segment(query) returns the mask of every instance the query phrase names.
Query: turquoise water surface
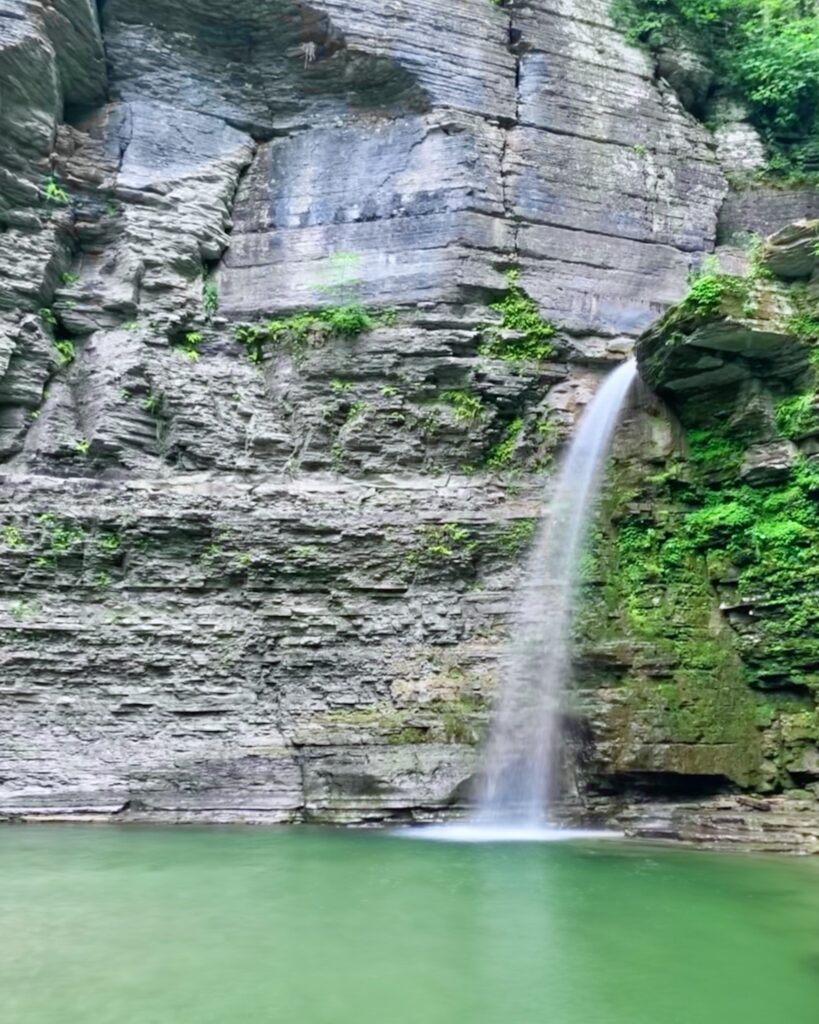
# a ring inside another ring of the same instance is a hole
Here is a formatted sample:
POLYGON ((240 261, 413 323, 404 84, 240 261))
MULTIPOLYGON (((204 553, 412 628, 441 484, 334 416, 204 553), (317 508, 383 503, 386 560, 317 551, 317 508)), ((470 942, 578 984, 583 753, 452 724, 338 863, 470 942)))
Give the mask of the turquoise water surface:
POLYGON ((606 841, 563 843, 469 844, 409 842, 386 833, 310 829, 214 829, 66 826, 0 826, 0 1021, 7 1024, 471 1024, 819 1024, 819 861, 700 853, 606 841))

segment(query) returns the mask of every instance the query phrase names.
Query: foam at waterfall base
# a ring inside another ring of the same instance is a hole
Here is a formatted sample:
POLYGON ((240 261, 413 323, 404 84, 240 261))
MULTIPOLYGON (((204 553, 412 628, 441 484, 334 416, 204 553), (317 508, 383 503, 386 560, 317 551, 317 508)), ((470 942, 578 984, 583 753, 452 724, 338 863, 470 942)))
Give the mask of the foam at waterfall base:
POLYGON ((563 842, 577 840, 623 839, 623 833, 614 831, 555 827, 547 824, 513 824, 470 822, 461 822, 398 829, 394 834, 406 838, 441 842, 464 843, 532 843, 563 842))

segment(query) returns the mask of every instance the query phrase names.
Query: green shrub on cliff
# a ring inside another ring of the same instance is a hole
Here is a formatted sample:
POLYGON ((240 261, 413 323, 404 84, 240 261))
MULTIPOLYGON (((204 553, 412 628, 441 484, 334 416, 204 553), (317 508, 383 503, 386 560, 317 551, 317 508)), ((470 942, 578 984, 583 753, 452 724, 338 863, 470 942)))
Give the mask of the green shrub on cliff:
POLYGON ((533 519, 521 519, 507 525, 499 532, 496 538, 496 543, 499 550, 508 558, 518 557, 531 541, 534 536, 537 526, 537 521, 533 519))
POLYGON ((198 361, 200 357, 199 348, 204 339, 201 333, 196 331, 192 331, 185 333, 178 347, 183 354, 192 361, 198 361))
POLYGON ((795 686, 819 687, 815 666, 819 663, 819 550, 819 470, 804 459, 782 481, 747 484, 735 477, 713 482, 700 475, 698 466, 689 464, 689 486, 681 495, 662 484, 653 493, 654 501, 663 507, 663 517, 629 510, 616 533, 616 561, 608 578, 611 606, 623 608, 629 630, 639 639, 661 644, 686 671, 710 651, 715 678, 695 677, 698 685, 687 691, 687 698, 708 703, 710 687, 722 678, 717 655, 726 635, 714 629, 712 580, 736 586, 736 602, 761 602, 764 613, 754 620, 754 640, 740 641, 743 679, 754 686, 767 687, 767 675, 781 673, 795 686))
POLYGON ((756 513, 749 489, 742 489, 725 498, 718 495, 708 495, 703 507, 690 513, 685 523, 685 539, 696 548, 702 548, 714 544, 731 544, 738 534, 754 525, 756 518, 756 513))
POLYGON ((626 30, 629 40, 653 49, 683 45, 697 49, 712 67, 720 83, 748 104, 752 121, 761 132, 773 156, 772 168, 787 172, 802 168, 812 139, 815 148, 819 126, 819 14, 811 0, 614 0, 613 11, 616 23, 626 30))
POLYGON ((203 306, 208 317, 212 317, 218 310, 220 301, 218 287, 215 281, 211 280, 206 280, 203 285, 203 306))
POLYGON ((373 328, 374 322, 369 313, 359 305, 348 305, 324 310, 318 314, 318 319, 329 327, 332 332, 342 336, 355 336, 373 328))
POLYGON ((24 546, 24 538, 19 528, 13 524, 8 524, 0 528, 0 539, 5 546, 9 548, 16 549, 24 546))
POLYGON ((519 440, 524 428, 524 422, 522 418, 518 417, 507 426, 501 440, 490 449, 486 459, 486 464, 488 468, 499 470, 508 466, 512 460, 519 440))
POLYGON ((57 352, 57 360, 60 367, 68 366, 75 361, 76 354, 75 347, 72 341, 68 340, 55 340, 53 344, 57 352))
POLYGON ((689 291, 684 300, 684 304, 694 315, 706 316, 717 309, 726 290, 724 282, 718 275, 706 274, 696 279, 692 284, 689 291))
POLYGON ((812 392, 783 399, 776 407, 776 421, 779 432, 785 437, 791 439, 802 437, 814 432, 819 428, 819 415, 814 405, 815 396, 812 392))
POLYGON ((550 340, 557 333, 554 325, 542 318, 536 303, 518 286, 519 272, 515 269, 509 269, 506 274, 509 289, 504 298, 490 305, 490 309, 502 315, 499 324, 486 328, 480 351, 482 355, 505 360, 511 362, 542 361, 553 355, 555 350, 550 340))
POLYGON ((445 402, 453 407, 456 419, 460 421, 473 422, 482 419, 485 411, 481 399, 467 391, 450 390, 445 392, 441 396, 445 402))
POLYGON ((800 313, 793 316, 788 320, 787 325, 789 331, 798 337, 805 340, 819 340, 819 318, 815 315, 811 313, 800 313))
POLYGON ((718 261, 713 256, 705 258, 701 268, 690 278, 689 291, 674 312, 675 318, 707 317, 716 312, 727 297, 746 298, 749 286, 747 280, 720 272, 718 261))
POLYGON ((711 430, 699 429, 688 432, 689 458, 706 474, 737 471, 743 459, 743 447, 738 441, 721 435, 711 430))
POLYGON ((43 187, 43 195, 46 202, 53 205, 62 206, 68 205, 71 200, 67 191, 61 187, 52 175, 45 180, 43 187))
POLYGON ((428 526, 423 528, 419 545, 407 556, 407 564, 412 565, 433 565, 451 560, 470 560, 477 546, 477 541, 472 539, 471 530, 456 523, 448 522, 437 526, 428 526))
POLYGON ((306 312, 289 317, 272 319, 261 324, 239 324, 235 330, 234 338, 245 347, 252 362, 261 362, 266 346, 285 347, 296 355, 312 344, 318 344, 333 335, 350 338, 370 330, 382 323, 394 323, 395 315, 391 310, 381 315, 371 314, 361 306, 353 304, 344 306, 332 307, 314 313, 306 312))

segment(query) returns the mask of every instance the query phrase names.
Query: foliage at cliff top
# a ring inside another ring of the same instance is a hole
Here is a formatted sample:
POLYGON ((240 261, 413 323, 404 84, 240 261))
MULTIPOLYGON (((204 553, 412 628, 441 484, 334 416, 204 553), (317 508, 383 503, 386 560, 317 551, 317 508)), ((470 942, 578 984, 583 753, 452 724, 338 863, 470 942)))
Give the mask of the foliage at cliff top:
POLYGON ((653 49, 681 44, 695 47, 709 62, 721 84, 749 104, 751 118, 770 147, 772 169, 783 171, 806 170, 805 162, 812 147, 814 158, 819 140, 819 14, 812 0, 614 0, 613 13, 618 24, 626 29, 631 40, 653 49))

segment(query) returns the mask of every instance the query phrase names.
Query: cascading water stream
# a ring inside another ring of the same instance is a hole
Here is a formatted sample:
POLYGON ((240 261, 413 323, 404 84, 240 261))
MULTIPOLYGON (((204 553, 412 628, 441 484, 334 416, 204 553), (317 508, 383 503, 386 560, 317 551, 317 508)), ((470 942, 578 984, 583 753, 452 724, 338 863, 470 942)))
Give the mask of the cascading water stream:
POLYGON ((583 541, 600 487, 604 465, 618 417, 636 373, 636 362, 631 358, 607 377, 584 413, 549 493, 542 519, 517 596, 510 641, 491 726, 485 764, 485 783, 477 818, 479 824, 510 825, 532 829, 549 824, 548 804, 557 793, 560 738, 560 701, 570 669, 572 615, 583 541))
POLYGON ((541 523, 517 594, 509 644, 494 710, 484 765, 484 785, 477 812, 470 822, 402 831, 412 838, 467 842, 526 840, 542 841, 617 834, 555 828, 549 822, 549 802, 558 794, 561 700, 570 670, 572 622, 583 542, 601 484, 603 469, 617 420, 637 372, 633 357, 614 370, 605 380, 584 413, 547 496, 541 523))

